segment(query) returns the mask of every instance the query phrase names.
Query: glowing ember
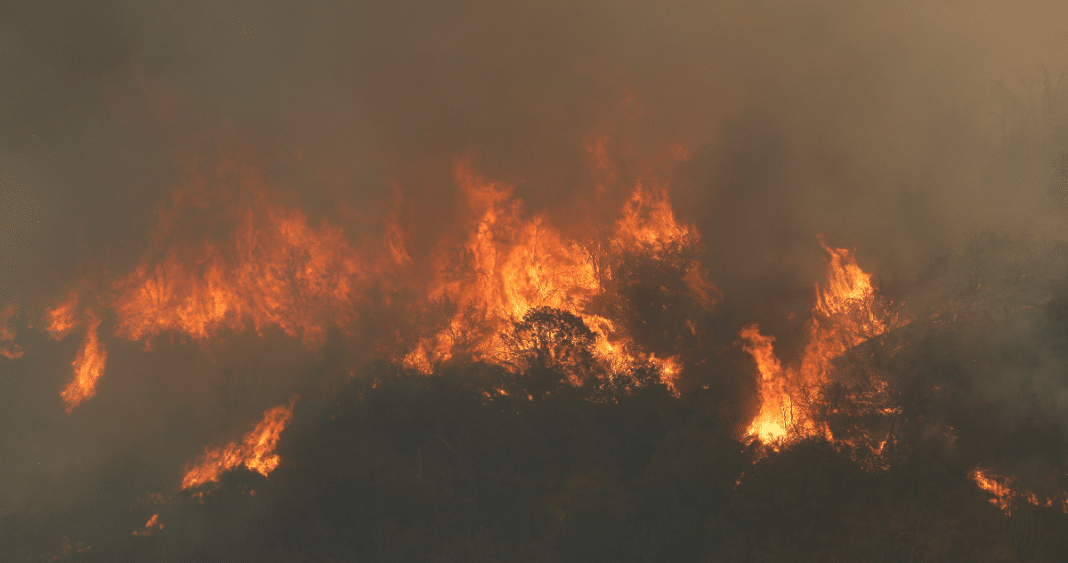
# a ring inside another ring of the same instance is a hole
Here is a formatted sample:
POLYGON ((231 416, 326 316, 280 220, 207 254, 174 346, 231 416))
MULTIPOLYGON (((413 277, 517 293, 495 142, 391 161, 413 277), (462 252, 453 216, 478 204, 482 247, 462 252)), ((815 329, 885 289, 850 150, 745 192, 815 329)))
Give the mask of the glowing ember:
POLYGON ((232 442, 224 447, 206 450, 204 457, 187 472, 183 479, 181 489, 187 489, 217 481, 224 472, 243 466, 266 477, 280 462, 280 457, 274 452, 281 433, 292 417, 292 410, 298 397, 294 396, 287 405, 276 406, 264 412, 263 420, 250 432, 244 436, 241 442, 232 442))
POLYGON ((103 373, 107 357, 107 353, 102 344, 98 342, 97 331, 100 321, 91 310, 85 310, 88 321, 88 328, 81 347, 73 364, 74 368, 74 377, 61 394, 67 406, 67 412, 71 412, 80 403, 95 396, 97 382, 103 373))

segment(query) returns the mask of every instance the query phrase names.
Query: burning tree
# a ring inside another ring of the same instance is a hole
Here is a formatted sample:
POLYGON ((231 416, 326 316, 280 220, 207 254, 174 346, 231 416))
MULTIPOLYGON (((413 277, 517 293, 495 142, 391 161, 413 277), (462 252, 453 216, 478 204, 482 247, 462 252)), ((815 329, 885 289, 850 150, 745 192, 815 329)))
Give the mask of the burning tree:
POLYGON ((581 386, 590 382, 598 373, 594 351, 596 336, 579 317, 568 312, 546 307, 530 309, 519 322, 514 323, 512 330, 504 334, 502 338, 512 359, 512 365, 524 373, 546 378, 551 388, 560 382, 568 381, 575 386, 581 386))
MULTIPOLYGON (((839 439, 828 425, 826 415, 837 414, 841 386, 836 387, 830 378, 834 362, 847 351, 866 341, 906 324, 878 294, 869 274, 862 272, 849 250, 828 247, 821 239, 820 243, 829 254, 828 279, 824 287, 816 286, 816 300, 808 326, 809 341, 798 364, 784 366, 773 351, 774 337, 761 335, 756 325, 747 326, 739 333, 743 349, 752 355, 759 372, 760 411, 749 429, 749 434, 769 445, 777 446, 785 441, 817 436, 833 440, 839 439), (816 413, 822 403, 825 414, 821 417, 816 413)), ((893 417, 897 409, 886 400, 887 386, 885 382, 867 381, 871 391, 866 399, 874 411, 893 417)), ((881 451, 885 440, 869 446, 881 451)), ((852 403, 858 404, 860 397, 853 397, 852 403)))

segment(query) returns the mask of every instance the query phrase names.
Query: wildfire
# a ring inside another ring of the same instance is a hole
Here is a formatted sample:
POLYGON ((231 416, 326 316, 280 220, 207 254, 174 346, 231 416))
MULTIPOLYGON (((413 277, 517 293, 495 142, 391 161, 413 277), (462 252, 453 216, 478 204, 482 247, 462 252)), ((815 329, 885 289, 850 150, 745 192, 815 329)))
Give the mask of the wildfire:
POLYGON ((871 275, 862 271, 857 264, 854 256, 846 249, 828 247, 821 238, 819 243, 830 256, 827 285, 821 290, 817 283, 816 292, 817 301, 814 308, 809 342, 801 365, 807 381, 814 382, 821 380, 832 360, 851 348, 890 329, 907 324, 889 311, 888 307, 883 303, 871 281, 871 275))
POLYGON ((1068 495, 1062 492, 1054 498, 1041 497, 1032 491, 1027 490, 1019 491, 1012 488, 1014 479, 977 467, 972 472, 970 476, 979 487, 993 496, 989 502, 1003 511, 1006 515, 1011 516, 1014 504, 1022 501, 1035 506, 1049 508, 1057 505, 1068 515, 1068 495))
POLYGON ((788 439, 822 435, 833 439, 828 429, 815 422, 800 399, 810 397, 828 384, 827 376, 832 360, 863 341, 907 323, 891 313, 878 295, 869 275, 860 269, 851 253, 846 249, 828 247, 820 238, 820 244, 829 255, 828 280, 824 287, 816 286, 816 301, 809 326, 809 340, 799 364, 784 367, 773 351, 774 337, 760 335, 758 325, 747 326, 739 334, 745 351, 752 355, 761 376, 759 389, 761 401, 760 411, 747 432, 767 445, 777 445, 788 439))
POLYGON ((268 327, 278 327, 289 336, 301 338, 307 346, 321 345, 330 326, 344 327, 352 321, 357 291, 364 276, 364 263, 347 242, 341 229, 325 224, 316 229, 308 226, 305 214, 270 201, 267 190, 254 167, 231 163, 220 164, 219 190, 237 192, 207 218, 200 217, 213 201, 202 192, 213 182, 191 169, 188 187, 176 191, 174 209, 162 215, 159 239, 170 236, 169 229, 180 220, 204 220, 228 232, 224 240, 184 240, 175 242, 160 253, 151 253, 133 272, 115 284, 120 293, 114 304, 118 322, 115 335, 131 340, 144 340, 168 331, 200 340, 215 336, 222 329, 240 331, 250 324, 258 333, 268 327))
MULTIPOLYGON (((612 273, 610 252, 630 252, 651 255, 695 244, 698 239, 695 228, 677 222, 664 187, 648 188, 639 182, 617 222, 607 250, 569 240, 542 215, 524 219, 521 201, 514 197, 510 185, 487 181, 474 172, 469 160, 461 160, 454 170, 455 180, 465 194, 472 219, 459 254, 442 256, 428 292, 428 315, 439 314, 437 331, 424 335, 402 361, 407 367, 430 373, 436 363, 448 360, 458 353, 501 365, 509 365, 508 350, 496 337, 531 310, 548 307, 576 314, 597 335, 593 347, 598 358, 613 370, 623 370, 641 361, 656 364, 670 386, 680 371, 673 359, 640 354, 625 336, 620 334, 612 320, 595 306, 593 302, 607 292, 612 273)), ((695 264, 687 271, 684 282, 700 303, 711 308, 719 292, 705 278, 703 271, 695 264)))
POLYGON ((739 335, 743 340, 743 350, 751 354, 756 362, 761 378, 759 386, 761 401, 761 410, 750 426, 748 433, 761 439, 764 443, 775 444, 785 439, 792 420, 792 403, 786 391, 786 375, 779 360, 774 354, 772 345, 774 337, 760 335, 758 327, 755 323, 743 329, 739 335))
MULTIPOLYGON (((446 304, 455 311, 445 320, 445 329, 422 339, 415 350, 406 356, 404 364, 427 371, 436 362, 447 360, 460 350, 486 360, 504 364, 503 349, 493 340, 511 321, 519 319, 530 309, 544 306, 579 312, 583 311, 587 302, 601 291, 600 280, 585 251, 576 244, 568 241, 543 217, 522 218, 520 201, 512 197, 511 188, 502 184, 485 181, 474 173, 469 162, 460 161, 455 170, 456 181, 467 196, 469 208, 475 218, 464 245, 460 264, 449 263, 454 257, 444 257, 438 273, 428 292, 430 302, 446 304)), ((600 316, 579 314, 589 325, 604 331, 611 325, 600 316)))
POLYGON ((662 186, 645 187, 640 181, 623 208, 622 216, 617 223, 613 242, 623 249, 634 251, 660 254, 673 247, 686 247, 697 243, 699 236, 694 226, 680 224, 676 219, 666 189, 662 186))
POLYGON ((1008 514, 1011 509, 1011 503, 1014 492, 1008 487, 1012 480, 1011 478, 1006 478, 977 468, 972 472, 971 477, 980 488, 993 495, 990 502, 1008 514))
POLYGON ((194 488, 210 482, 216 482, 224 472, 243 466, 266 477, 280 462, 280 457, 274 452, 281 433, 292 417, 292 410, 298 398, 294 396, 287 405, 276 406, 264 412, 264 417, 251 432, 245 435, 240 443, 232 442, 224 447, 206 450, 202 459, 188 470, 182 481, 181 489, 194 488))
POLYGON ((75 314, 78 304, 78 298, 77 294, 72 294, 70 298, 65 302, 48 311, 45 318, 45 328, 53 339, 60 340, 64 338, 74 330, 78 324, 75 314))
POLYGON ((142 530, 135 530, 133 533, 134 536, 141 537, 149 536, 154 530, 162 530, 164 526, 159 520, 159 514, 157 513, 150 517, 142 530))
POLYGON ((17 309, 16 304, 10 304, 0 312, 0 354, 10 359, 16 359, 22 356, 23 352, 21 346, 13 342, 16 333, 8 327, 8 322, 14 315, 17 309))
POLYGON ((73 378, 61 393, 62 397, 67 405, 67 413, 72 412, 75 407, 83 401, 92 398, 96 393, 96 384, 103 373, 107 357, 107 353, 103 346, 98 340, 97 331, 100 321, 92 311, 87 309, 86 314, 88 328, 81 347, 73 364, 74 370, 73 378))

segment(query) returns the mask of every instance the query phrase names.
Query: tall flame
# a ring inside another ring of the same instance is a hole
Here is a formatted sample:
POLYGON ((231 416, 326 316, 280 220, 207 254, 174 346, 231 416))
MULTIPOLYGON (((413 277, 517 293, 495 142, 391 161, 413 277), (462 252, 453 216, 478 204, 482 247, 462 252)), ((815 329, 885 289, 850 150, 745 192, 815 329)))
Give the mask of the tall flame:
POLYGON ((467 196, 468 206, 475 217, 461 251, 460 264, 456 265, 454 256, 444 256, 427 294, 431 303, 449 302, 456 311, 446 321, 446 329, 422 339, 418 347, 406 356, 405 363, 411 367, 422 367, 426 372, 433 362, 449 359, 455 351, 467 347, 469 352, 483 359, 504 363, 503 352, 492 339, 511 321, 521 318, 531 308, 545 306, 577 312, 590 325, 603 330, 608 327, 607 321, 594 315, 581 315, 587 302, 601 291, 600 280, 584 249, 563 237, 543 216, 522 219, 521 202, 513 197, 509 186, 484 180, 475 174, 469 161, 463 159, 455 168, 456 181, 467 196))
POLYGON ((62 397, 67 405, 67 413, 72 412, 75 407, 83 401, 92 398, 96 393, 96 384, 103 373, 107 357, 107 353, 102 344, 98 341, 97 332, 100 321, 92 311, 87 309, 86 314, 88 328, 81 347, 73 364, 74 370, 73 378, 61 393, 62 397))
POLYGON ((816 286, 816 300, 809 325, 809 340, 799 363, 784 368, 772 349, 773 338, 761 335, 757 325, 748 326, 739 333, 745 351, 751 354, 761 375, 760 386, 761 407, 747 433, 766 444, 776 445, 788 439, 822 435, 833 439, 828 429, 815 422, 800 399, 811 396, 828 384, 827 375, 833 360, 854 346, 906 323, 890 312, 878 295, 869 275, 860 269, 849 250, 827 246, 820 238, 820 244, 829 255, 828 280, 824 287, 816 286))
POLYGON ((817 283, 816 290, 817 301, 814 307, 809 341, 802 363, 802 370, 807 381, 818 382, 822 379, 832 360, 851 348, 890 329, 905 324, 884 305, 871 281, 871 276, 859 268, 853 255, 848 249, 828 247, 821 238, 819 243, 830 256, 827 284, 821 289, 817 283))
POLYGON ((761 410, 750 426, 748 433, 758 437, 765 443, 777 443, 785 439, 792 420, 792 405, 786 388, 787 382, 781 363, 775 355, 773 349, 774 337, 761 335, 757 324, 743 328, 739 336, 744 340, 743 349, 754 357, 760 375, 759 390, 761 401, 761 410))
POLYGON ((274 452, 281 433, 292 417, 292 410, 298 398, 294 396, 287 405, 276 406, 264 412, 263 418, 252 431, 245 435, 240 442, 232 442, 223 447, 205 450, 205 454, 184 476, 181 488, 186 489, 217 481, 224 472, 243 466, 266 476, 278 466, 281 458, 274 452))
MULTIPOLYGON (((608 252, 569 240, 543 216, 523 217, 522 202, 513 196, 510 185, 487 181, 475 173, 469 160, 460 160, 454 171, 456 182, 465 194, 472 219, 458 255, 444 255, 437 267, 438 273, 429 287, 427 308, 441 310, 446 316, 439 321, 443 328, 423 337, 404 358, 405 365, 428 373, 436 362, 444 361, 461 351, 479 359, 505 365, 509 363, 507 352, 495 336, 533 309, 543 307, 565 310, 577 315, 596 333, 595 352, 599 358, 614 369, 624 369, 640 360, 657 364, 670 386, 680 370, 672 359, 639 354, 625 337, 619 334, 613 322, 593 306, 595 299, 607 291, 606 283, 612 275, 608 252)), ((627 202, 609 243, 618 252, 655 253, 697 243, 696 230, 677 222, 664 188, 645 188, 640 182, 627 202)), ((718 293, 696 266, 687 271, 685 282, 700 302, 710 307, 718 293)))

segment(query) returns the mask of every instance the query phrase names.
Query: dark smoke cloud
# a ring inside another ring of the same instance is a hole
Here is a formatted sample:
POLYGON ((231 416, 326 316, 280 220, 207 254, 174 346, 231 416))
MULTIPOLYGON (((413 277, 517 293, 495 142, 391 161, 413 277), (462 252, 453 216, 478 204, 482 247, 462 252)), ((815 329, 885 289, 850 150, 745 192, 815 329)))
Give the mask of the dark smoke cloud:
MULTIPOLYGON (((157 2, 112 1, 88 3, 6 3, 0 9, 0 273, 0 299, 20 299, 28 322, 78 280, 126 272, 139 259, 188 157, 251 145, 271 162, 264 174, 317 224, 322 218, 346 226, 354 238, 376 231, 375 221, 400 198, 400 219, 417 264, 454 233, 464 203, 451 178, 454 159, 470 153, 486 178, 513 183, 528 208, 571 228, 593 214, 606 221, 626 192, 597 194, 587 144, 604 134, 627 183, 670 143, 689 148, 689 156, 668 174, 677 211, 701 230, 712 279, 723 292, 721 338, 757 320, 787 348, 803 345, 803 325, 825 262, 815 236, 822 233, 830 245, 856 247, 862 268, 875 272, 892 298, 921 306, 941 295, 924 274, 946 256, 962 256, 968 239, 990 229, 1012 242, 998 264, 1022 260, 1063 276, 1068 120, 1068 10, 1046 2, 746 1, 421 2, 157 2)), ((286 360, 247 361, 249 348, 281 358, 278 348, 236 339, 221 353, 186 345, 149 354, 108 338, 109 362, 98 396, 67 416, 59 399, 80 335, 55 343, 24 330, 25 358, 1 364, 0 514, 20 514, 35 505, 73 526, 115 481, 115 471, 137 478, 120 489, 130 494, 174 486, 184 463, 205 444, 239 436, 266 409, 315 376, 315 355, 284 343, 286 360)), ((1041 381, 1062 390, 1043 363, 1041 381)))

